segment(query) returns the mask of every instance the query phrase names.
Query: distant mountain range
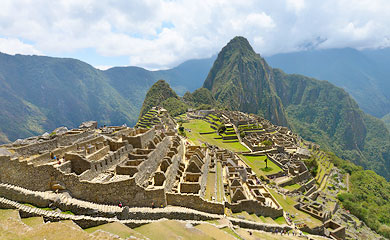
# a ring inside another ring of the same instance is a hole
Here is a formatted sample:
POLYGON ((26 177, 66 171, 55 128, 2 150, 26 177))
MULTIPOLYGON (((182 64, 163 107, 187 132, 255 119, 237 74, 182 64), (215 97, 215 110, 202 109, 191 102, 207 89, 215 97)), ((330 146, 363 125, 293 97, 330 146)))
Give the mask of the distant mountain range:
POLYGON ((61 126, 76 127, 83 121, 94 119, 101 124, 107 124, 120 125, 124 124, 133 125, 137 122, 139 112, 148 89, 159 79, 165 79, 173 88, 177 92, 182 95, 187 91, 192 91, 198 88, 198 82, 204 80, 212 63, 213 59, 190 60, 172 69, 159 71, 150 71, 136 67, 115 67, 105 71, 98 70, 86 63, 75 59, 46 57, 42 56, 9 55, 0 53, 0 143, 2 143, 43 133, 61 126))

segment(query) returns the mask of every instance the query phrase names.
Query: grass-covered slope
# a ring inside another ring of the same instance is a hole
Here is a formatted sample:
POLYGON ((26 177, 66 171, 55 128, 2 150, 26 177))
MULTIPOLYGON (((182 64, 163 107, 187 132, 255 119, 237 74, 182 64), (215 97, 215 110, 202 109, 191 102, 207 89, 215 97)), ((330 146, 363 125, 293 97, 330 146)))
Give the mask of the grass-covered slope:
POLYGON ((342 203, 343 206, 360 219, 364 221, 369 227, 386 237, 390 237, 390 183, 384 178, 373 171, 369 170, 365 170, 348 161, 339 158, 332 153, 328 153, 330 159, 334 164, 337 167, 350 174, 349 181, 349 192, 342 191, 338 196, 338 198, 342 203))

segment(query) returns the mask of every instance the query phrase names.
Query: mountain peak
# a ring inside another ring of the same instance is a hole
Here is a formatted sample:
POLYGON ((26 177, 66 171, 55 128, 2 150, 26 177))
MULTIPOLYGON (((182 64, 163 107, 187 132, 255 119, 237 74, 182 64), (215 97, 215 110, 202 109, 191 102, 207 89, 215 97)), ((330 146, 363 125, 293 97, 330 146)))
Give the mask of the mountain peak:
POLYGON ((249 42, 245 37, 240 36, 236 36, 228 42, 228 44, 221 50, 220 54, 225 55, 230 55, 234 53, 235 52, 239 51, 240 54, 245 55, 254 55, 256 54, 249 42))
POLYGON ((204 83, 203 87, 208 89, 212 92, 213 96, 218 102, 227 107, 236 110, 263 115, 274 123, 281 125, 287 125, 287 119, 283 107, 279 98, 276 94, 272 80, 269 75, 272 70, 260 56, 256 54, 246 38, 242 37, 235 37, 223 48, 219 54, 204 83))
POLYGON ((169 98, 173 98, 178 99, 178 98, 177 94, 173 91, 168 83, 164 80, 159 80, 151 86, 147 93, 141 109, 139 118, 140 118, 153 107, 158 106, 160 106, 162 102, 163 102, 169 98))

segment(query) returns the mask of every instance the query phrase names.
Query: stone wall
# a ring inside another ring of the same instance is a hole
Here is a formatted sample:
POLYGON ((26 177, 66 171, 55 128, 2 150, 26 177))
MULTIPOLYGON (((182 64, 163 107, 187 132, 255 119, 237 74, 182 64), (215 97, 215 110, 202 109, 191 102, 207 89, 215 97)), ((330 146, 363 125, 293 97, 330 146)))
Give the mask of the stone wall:
POLYGON ((78 134, 71 134, 65 133, 67 134, 60 135, 56 137, 57 141, 57 146, 66 146, 70 145, 79 140, 87 137, 93 134, 95 132, 93 131, 85 131, 78 134))
POLYGON ((148 179, 150 178, 152 174, 156 171, 158 167, 161 163, 164 157, 167 155, 171 141, 170 137, 165 137, 161 142, 157 144, 156 149, 147 155, 147 159, 141 163, 138 167, 138 172, 135 176, 136 182, 141 185, 148 179))
POLYGON ((200 181, 200 190, 199 195, 202 197, 204 197, 206 189, 207 182, 207 178, 209 175, 208 176, 209 170, 209 166, 211 158, 209 154, 209 150, 207 148, 206 153, 206 155, 204 159, 204 165, 203 163, 202 173, 200 181))
POLYGON ((49 165, 43 165, 35 167, 24 162, 20 162, 16 159, 11 161, 9 156, 0 156, 0 168, 9 170, 0 172, 0 181, 3 183, 8 183, 32 190, 41 191, 45 191, 50 190, 50 187, 53 182, 58 182, 65 186, 67 190, 73 197, 88 201, 99 203, 116 205, 120 202, 129 206, 150 207, 153 201, 157 206, 166 204, 164 190, 160 189, 146 190, 136 184, 134 178, 130 178, 120 181, 112 181, 105 183, 94 183, 86 181, 80 181, 75 173, 66 174, 49 165))
POLYGON ((57 138, 39 143, 36 143, 20 147, 14 148, 13 149, 15 152, 23 156, 26 156, 38 154, 41 152, 46 151, 51 151, 57 148, 57 138))
POLYGON ((255 214, 261 216, 268 216, 272 218, 276 218, 282 216, 283 216, 283 210, 282 208, 278 208, 278 209, 262 205, 259 201, 246 199, 248 200, 242 200, 237 203, 233 203, 231 204, 227 202, 225 203, 226 207, 230 208, 234 214, 235 213, 245 211, 251 214, 255 214))
POLYGON ((51 151, 55 149, 60 146, 65 146, 70 145, 74 142, 81 139, 85 138, 92 134, 92 132, 91 131, 87 131, 79 134, 68 134, 60 135, 54 138, 55 139, 47 140, 42 142, 14 148, 12 148, 15 152, 23 156, 26 156, 38 154, 45 151, 51 151))
POLYGON ((271 156, 267 154, 268 159, 271 160, 271 161, 282 169, 285 169, 284 165, 282 164, 277 160, 271 156))
POLYGON ((164 186, 165 192, 170 192, 172 189, 176 180, 176 176, 179 168, 180 163, 182 160, 184 153, 184 147, 185 149, 183 142, 180 142, 180 144, 178 148, 178 153, 171 158, 172 163, 171 164, 168 168, 165 175, 166 175, 166 178, 164 186))
POLYGON ((185 207, 205 212, 217 214, 224 214, 224 204, 220 203, 212 202, 206 200, 202 198, 199 195, 191 194, 166 193, 167 203, 169 205, 185 207))
POLYGON ((278 186, 284 187, 285 186, 292 185, 296 183, 304 181, 311 177, 311 175, 309 171, 305 171, 295 176, 288 181, 282 183, 278 186))
POLYGON ((104 146, 104 147, 100 149, 88 156, 88 160, 90 160, 94 161, 99 160, 105 156, 109 151, 110 150, 110 146, 104 146))
POLYGON ((52 151, 52 155, 57 157, 58 158, 64 157, 65 153, 71 151, 76 151, 77 149, 77 145, 75 144, 73 145, 72 145, 64 147, 58 148, 52 151))
POLYGON ((254 222, 253 221, 249 221, 236 218, 229 217, 228 219, 235 225, 237 225, 242 228, 250 229, 254 229, 269 232, 273 232, 276 230, 278 230, 279 234, 283 229, 284 232, 284 230, 288 231, 293 229, 289 226, 284 224, 284 225, 271 224, 254 222))
POLYGON ((123 140, 127 140, 129 143, 129 144, 133 145, 134 148, 142 148, 140 149, 146 148, 148 143, 153 140, 153 139, 155 135, 155 129, 153 128, 146 132, 135 136, 123 136, 123 140))

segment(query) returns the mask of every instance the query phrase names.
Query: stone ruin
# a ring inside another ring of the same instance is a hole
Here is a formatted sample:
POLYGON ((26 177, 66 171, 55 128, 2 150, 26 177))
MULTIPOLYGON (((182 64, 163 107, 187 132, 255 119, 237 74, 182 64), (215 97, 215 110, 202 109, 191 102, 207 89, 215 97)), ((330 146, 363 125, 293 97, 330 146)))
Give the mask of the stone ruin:
MULTIPOLYGON (((0 168, 7 171, 0 171, 0 193, 6 198, 25 201, 45 207, 52 203, 53 197, 48 192, 54 193, 55 198, 64 194, 71 199, 66 201, 75 202, 70 209, 76 213, 109 217, 130 221, 132 208, 137 207, 158 207, 175 206, 200 211, 196 214, 190 216, 185 213, 164 216, 183 218, 212 218, 210 214, 223 215, 226 208, 235 214, 244 211, 253 214, 275 218, 283 215, 283 209, 264 184, 247 164, 234 152, 207 144, 203 147, 187 145, 185 140, 176 133, 174 120, 162 108, 152 108, 135 129, 125 126, 105 126, 97 129, 97 122, 92 121, 81 124, 79 128, 70 130, 64 128, 58 129, 55 133, 21 140, 0 147, 0 168), (81 207, 81 202, 95 206, 117 206, 119 202, 131 209, 124 213, 120 210, 99 212, 91 207, 81 207), (207 179, 215 176, 215 189, 214 196, 221 195, 207 200, 205 196, 207 187, 207 179), (35 197, 26 197, 26 192, 33 192, 35 197)), ((285 127, 275 126, 268 121, 259 117, 238 112, 212 112, 198 113, 203 119, 212 113, 214 117, 210 119, 210 124, 221 122, 231 126, 231 131, 235 132, 239 129, 244 132, 244 138, 238 137, 249 149, 243 154, 256 155, 265 155, 283 171, 267 176, 273 179, 287 179, 278 183, 280 187, 299 182, 302 186, 301 191, 307 193, 307 199, 300 201, 296 207, 323 221, 329 220, 330 213, 325 212, 322 203, 317 204, 314 197, 318 197, 315 184, 302 160, 309 157, 310 153, 300 148, 300 139, 285 127), (258 144, 268 139, 273 144, 264 148, 258 144)), ((62 207, 67 207, 61 202, 55 203, 62 207)), ((86 220, 86 225, 93 220, 86 220)), ((340 229, 332 234, 337 235, 340 229)))

